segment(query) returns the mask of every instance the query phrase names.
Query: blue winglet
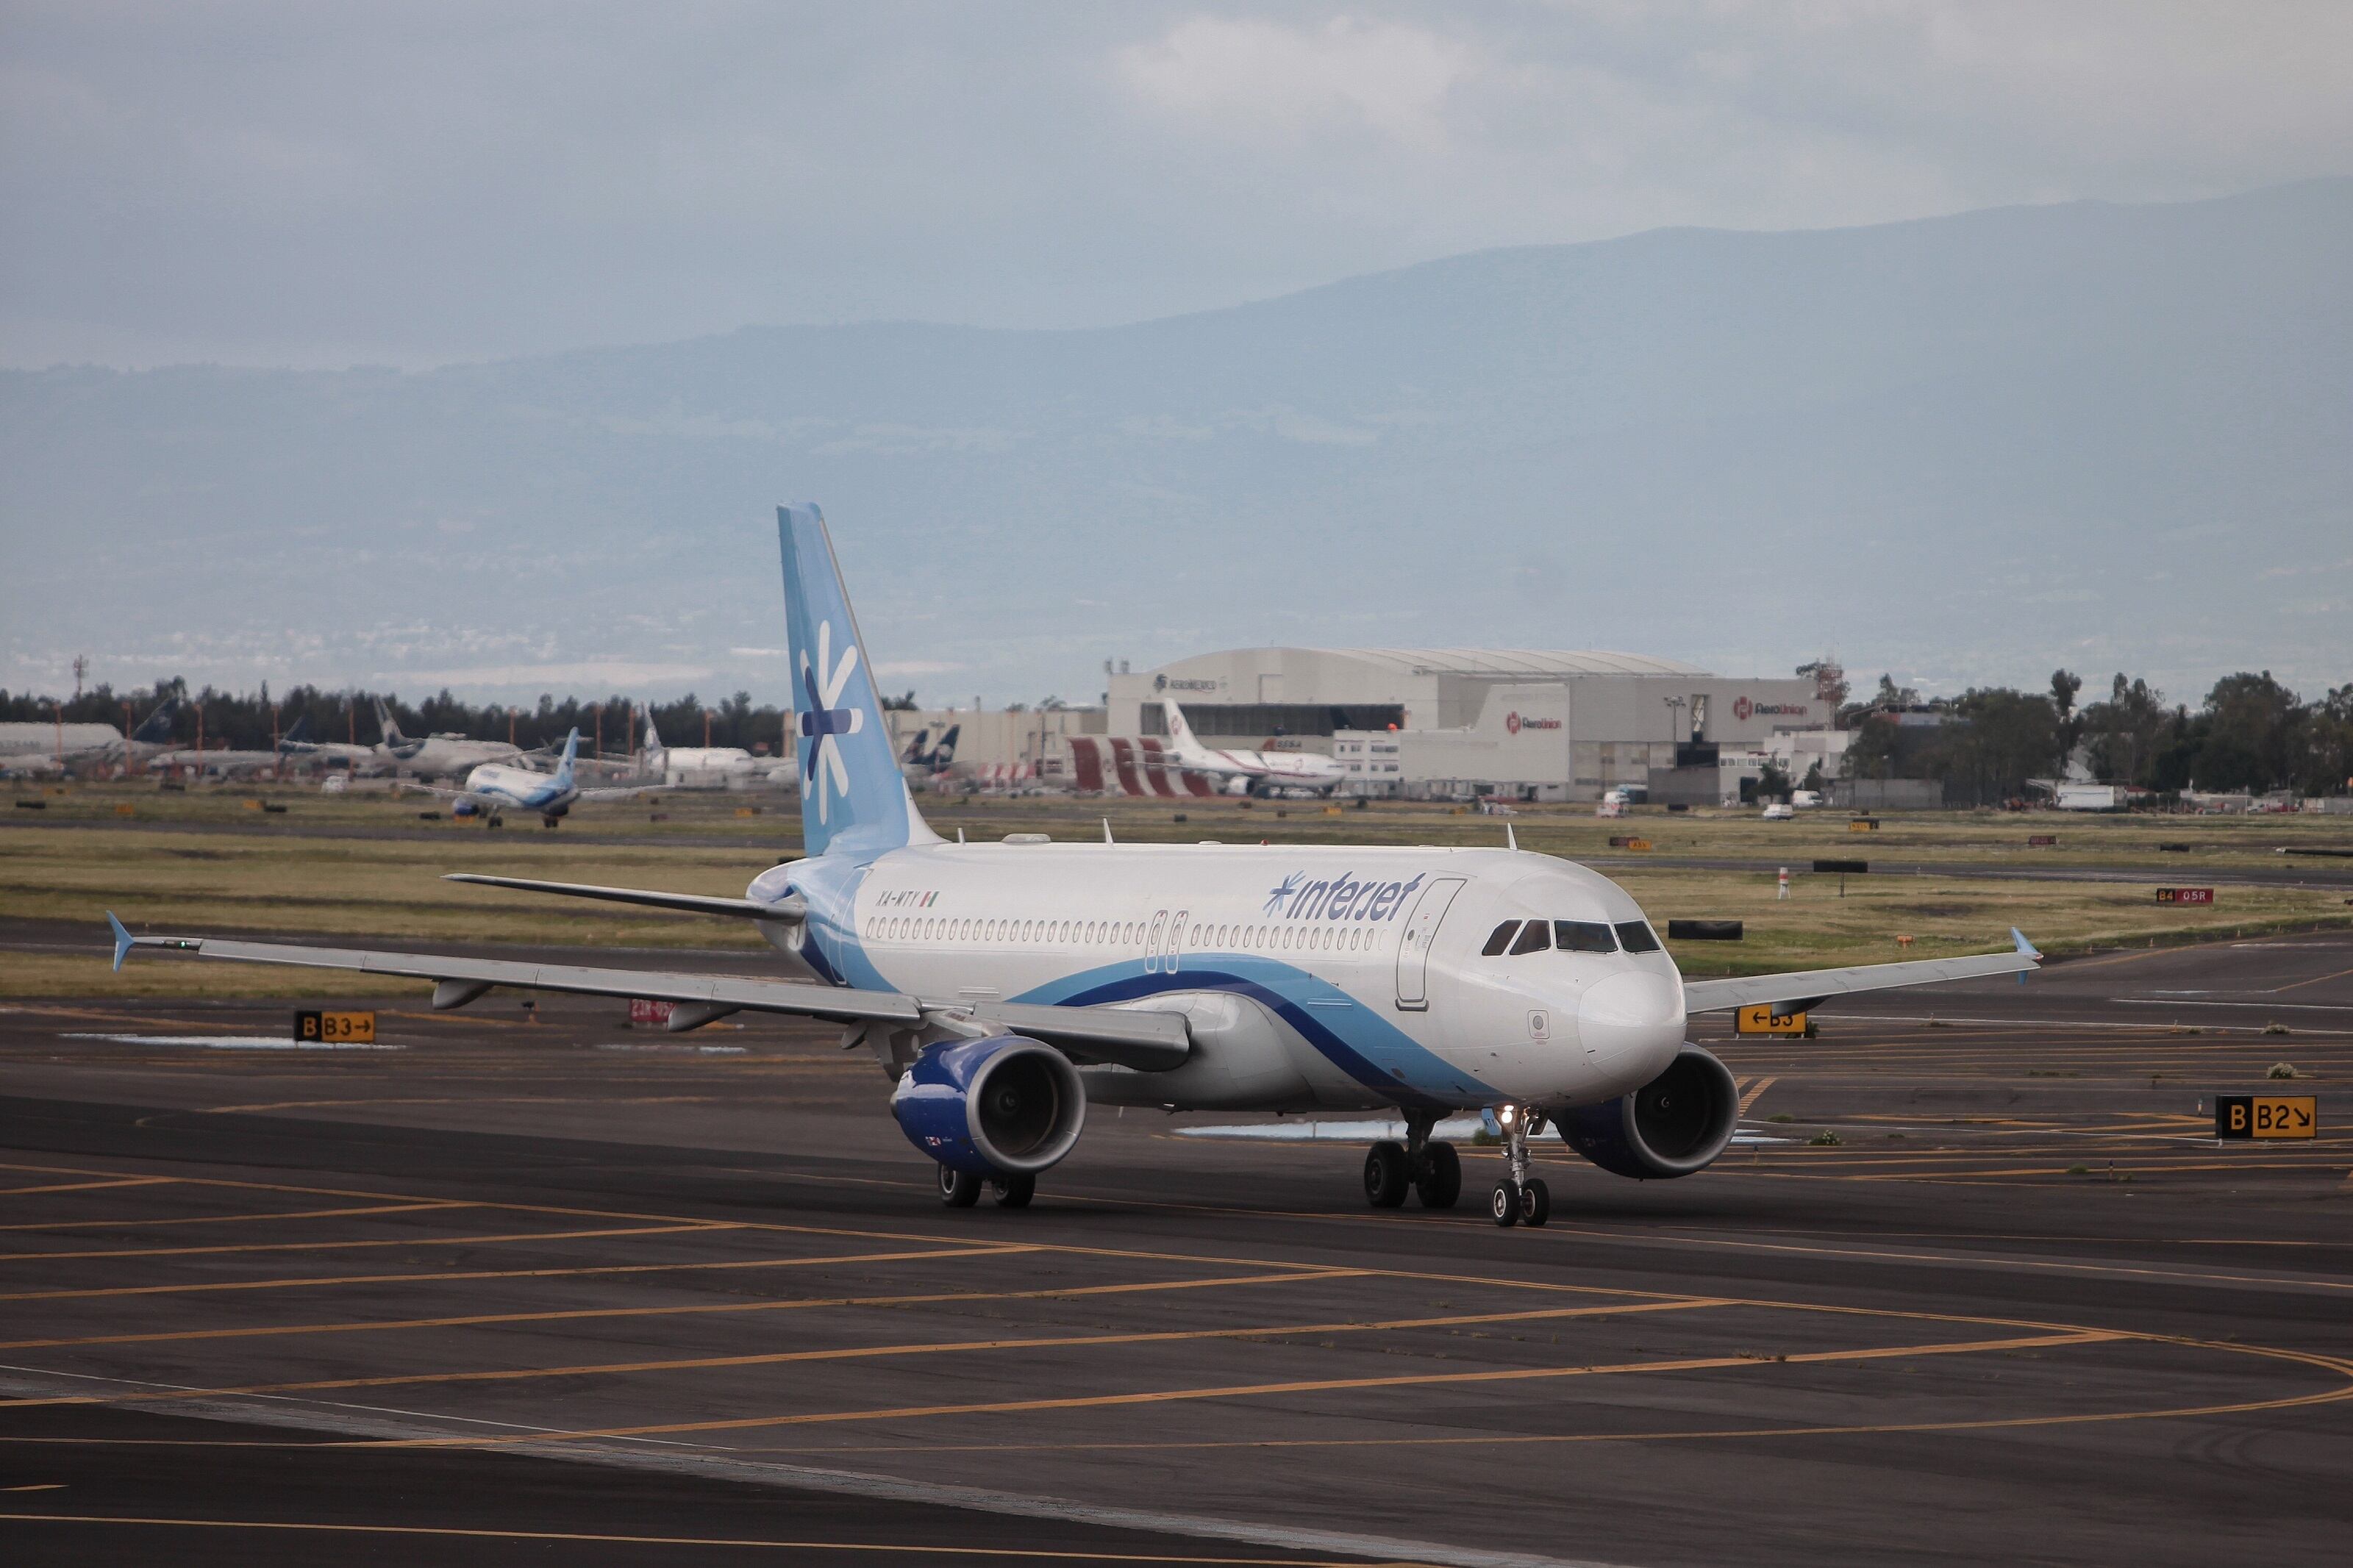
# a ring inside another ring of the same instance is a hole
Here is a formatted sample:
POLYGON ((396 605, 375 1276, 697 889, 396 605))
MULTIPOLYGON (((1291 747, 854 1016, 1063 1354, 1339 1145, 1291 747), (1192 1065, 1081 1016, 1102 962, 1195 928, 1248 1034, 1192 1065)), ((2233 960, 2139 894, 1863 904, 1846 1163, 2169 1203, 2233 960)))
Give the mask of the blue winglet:
POLYGON ((135 940, 111 910, 106 915, 113 937, 113 970, 119 972, 126 957, 135 944, 135 940))
MULTIPOLYGON (((2022 955, 2039 961, 2044 957, 2021 932, 2018 928, 2013 927, 2010 931, 2018 952, 2022 955)), ((2028 971, 2021 970, 2017 975, 2018 984, 2022 986, 2027 983, 2028 971)))

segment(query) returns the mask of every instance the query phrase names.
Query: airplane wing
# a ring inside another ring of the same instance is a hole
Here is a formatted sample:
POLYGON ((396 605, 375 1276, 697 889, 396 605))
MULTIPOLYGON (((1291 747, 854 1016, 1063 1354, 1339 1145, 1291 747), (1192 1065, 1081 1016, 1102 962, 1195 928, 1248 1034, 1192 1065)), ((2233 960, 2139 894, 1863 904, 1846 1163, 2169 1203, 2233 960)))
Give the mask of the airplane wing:
POLYGON ((795 894, 770 905, 748 899, 677 893, 654 890, 453 872, 441 879, 456 882, 632 904, 693 913, 791 922, 806 917, 806 902, 795 894))
POLYGON ((461 786, 433 785, 408 779, 395 779, 395 787, 400 791, 427 794, 441 799, 454 801, 469 798, 469 791, 461 786))
POLYGON ((1794 1012, 1834 995, 2031 971, 2038 968, 2043 957, 2021 932, 2013 929, 2013 952, 1846 967, 1728 979, 1685 981, 1686 1012, 1715 1011, 1760 1004, 1782 1005, 1794 1012))
POLYGON ((116 969, 137 948, 156 948, 216 959, 344 970, 368 974, 436 981, 433 1005, 444 1009, 463 1006, 495 987, 670 1001, 702 1010, 703 1023, 733 1011, 765 1012, 853 1023, 879 1022, 1018 1032, 1081 1058, 1149 1071, 1173 1069, 1189 1055, 1189 1034, 1182 1014, 1124 1008, 928 1001, 901 993, 732 976, 558 964, 184 936, 133 936, 109 912, 116 969))
POLYGON ((581 788, 576 791, 577 798, 586 801, 607 801, 630 798, 638 795, 667 791, 670 786, 660 784, 642 784, 627 786, 606 786, 581 788))

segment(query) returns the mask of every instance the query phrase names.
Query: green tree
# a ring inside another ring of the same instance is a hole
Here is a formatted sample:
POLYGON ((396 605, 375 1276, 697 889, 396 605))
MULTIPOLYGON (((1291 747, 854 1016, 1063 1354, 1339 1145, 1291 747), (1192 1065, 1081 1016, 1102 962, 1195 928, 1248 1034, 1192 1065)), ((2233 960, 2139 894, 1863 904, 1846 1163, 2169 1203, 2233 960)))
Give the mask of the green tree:
POLYGON ((1986 805, 2021 795, 2027 778, 2053 773, 2063 753, 2058 717, 2049 699, 2008 689, 1972 689, 1953 704, 1952 715, 1926 757, 1929 774, 1968 792, 1974 804, 1986 805))
POLYGON ((2151 769, 2176 717, 2166 706, 2161 693, 2138 678, 2130 680, 2120 671, 2114 676, 2108 700, 2087 706, 2080 713, 2084 735, 2088 739, 2094 773, 2104 782, 2152 785, 2151 769))
POLYGON ((2208 723, 2194 769, 2197 784, 2207 789, 2262 792, 2285 786, 2295 779, 2306 714, 2296 694, 2278 683, 2267 670, 2259 674, 2237 673, 2220 679, 2208 696, 2205 706, 2208 723))

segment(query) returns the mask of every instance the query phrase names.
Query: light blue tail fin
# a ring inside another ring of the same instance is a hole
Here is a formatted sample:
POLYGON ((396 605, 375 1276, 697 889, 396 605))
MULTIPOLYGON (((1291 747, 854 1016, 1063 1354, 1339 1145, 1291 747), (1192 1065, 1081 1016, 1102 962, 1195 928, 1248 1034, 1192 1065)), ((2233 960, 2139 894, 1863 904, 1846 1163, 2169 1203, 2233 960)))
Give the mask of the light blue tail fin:
POLYGON ((876 696, 871 666, 858 632, 823 518, 814 503, 778 508, 789 658, 791 662, 805 846, 809 855, 876 853, 913 843, 937 841, 913 806, 876 696))
POLYGON ((565 743, 554 775, 554 781, 561 785, 569 786, 574 783, 574 767, 579 739, 578 730, 575 727, 569 731, 565 743))

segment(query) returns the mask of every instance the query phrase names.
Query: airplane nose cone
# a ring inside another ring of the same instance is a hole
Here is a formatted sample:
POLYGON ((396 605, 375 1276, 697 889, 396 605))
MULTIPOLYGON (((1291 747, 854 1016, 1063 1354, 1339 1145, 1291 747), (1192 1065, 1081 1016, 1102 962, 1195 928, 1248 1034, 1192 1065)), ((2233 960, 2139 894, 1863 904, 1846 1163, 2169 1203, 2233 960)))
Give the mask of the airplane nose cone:
POLYGON ((1609 976, 1585 991, 1577 1011, 1578 1036, 1598 1065, 1615 1068, 1654 1061, 1662 1068, 1681 1049, 1686 1021, 1682 988, 1661 975, 1630 972, 1609 976))

